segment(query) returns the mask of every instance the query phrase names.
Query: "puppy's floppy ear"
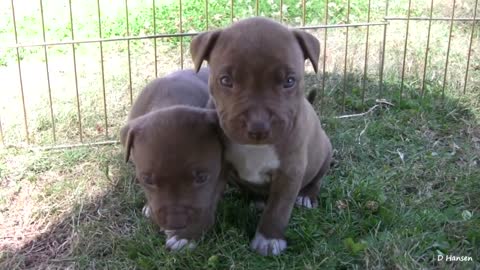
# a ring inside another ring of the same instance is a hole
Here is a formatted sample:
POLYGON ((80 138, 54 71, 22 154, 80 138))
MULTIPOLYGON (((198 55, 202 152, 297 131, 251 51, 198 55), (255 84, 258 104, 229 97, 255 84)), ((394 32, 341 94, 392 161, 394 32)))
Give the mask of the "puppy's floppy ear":
POLYGON ((131 127, 131 124, 126 124, 121 130, 121 136, 120 140, 122 145, 123 145, 125 153, 124 158, 125 156, 125 162, 128 162, 130 157, 131 148, 133 147, 134 137, 135 132, 134 131, 135 129, 131 127))
POLYGON ((198 72, 204 60, 209 60, 210 53, 214 46, 222 30, 215 30, 213 31, 205 32, 201 33, 194 37, 190 45, 190 51, 194 64, 195 71, 198 72))
POLYGON ((127 138, 128 132, 130 128, 130 126, 127 122, 127 124, 123 126, 120 130, 120 142, 122 146, 126 146, 125 145, 127 138))
POLYGON ((300 30, 292 30, 292 31, 300 46, 303 52, 306 61, 307 57, 308 58, 312 64, 315 72, 316 74, 318 71, 318 61, 320 54, 320 43, 317 38, 316 38, 312 35, 304 31, 300 30))

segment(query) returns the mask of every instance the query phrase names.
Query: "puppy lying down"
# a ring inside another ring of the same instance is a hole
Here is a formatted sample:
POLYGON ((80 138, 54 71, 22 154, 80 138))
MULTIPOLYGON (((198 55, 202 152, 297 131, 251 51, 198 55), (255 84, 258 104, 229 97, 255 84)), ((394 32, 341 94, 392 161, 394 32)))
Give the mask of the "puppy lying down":
POLYGON ((208 69, 203 69, 197 74, 192 70, 177 71, 165 77, 156 79, 147 85, 137 98, 130 112, 128 122, 121 130, 121 142, 125 150, 125 161, 131 160, 135 164, 136 177, 145 192, 148 201, 143 210, 144 214, 152 219, 167 234, 166 247, 170 250, 178 250, 186 246, 193 248, 201 235, 213 225, 216 207, 226 183, 221 177, 222 159, 222 148, 217 130, 218 120, 215 110, 205 108, 209 98, 207 82, 208 78, 208 69))

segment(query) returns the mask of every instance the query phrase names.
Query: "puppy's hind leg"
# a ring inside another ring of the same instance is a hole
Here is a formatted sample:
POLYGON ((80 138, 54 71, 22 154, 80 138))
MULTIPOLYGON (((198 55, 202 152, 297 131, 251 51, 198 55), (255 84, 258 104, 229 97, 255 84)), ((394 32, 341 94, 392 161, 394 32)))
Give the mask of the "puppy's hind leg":
POLYGON ((301 189, 297 197, 296 201, 296 205, 301 206, 308 208, 314 208, 318 207, 318 201, 317 196, 320 190, 321 185, 321 181, 324 176, 328 171, 330 167, 330 159, 327 159, 322 166, 317 174, 310 183, 301 189))

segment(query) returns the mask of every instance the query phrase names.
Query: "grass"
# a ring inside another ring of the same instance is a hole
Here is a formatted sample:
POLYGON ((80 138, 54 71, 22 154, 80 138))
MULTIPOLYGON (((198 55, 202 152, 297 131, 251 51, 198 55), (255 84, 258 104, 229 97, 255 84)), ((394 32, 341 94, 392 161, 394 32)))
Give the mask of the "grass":
MULTIPOLYGON (((232 188, 228 189, 220 205, 215 226, 204 238, 196 250, 182 253, 168 253, 163 247, 165 238, 141 213, 144 197, 139 187, 133 180, 133 169, 122 162, 121 148, 117 145, 52 151, 29 151, 12 147, 2 150, 0 173, 2 179, 1 214, 6 223, 2 230, 0 268, 57 268, 74 267, 80 269, 294 269, 474 269, 480 267, 480 164, 480 138, 478 97, 449 97, 443 102, 429 94, 423 99, 407 90, 412 96, 406 101, 391 107, 379 109, 366 116, 343 119, 335 118, 342 110, 338 92, 324 97, 322 120, 335 148, 335 165, 326 179, 320 195, 320 208, 312 210, 295 208, 287 232, 289 246, 285 254, 275 258, 260 257, 249 250, 248 244, 254 233, 259 214, 249 203, 245 195, 232 188), (473 262, 437 262, 436 255, 472 256, 473 262)), ((374 105, 376 92, 366 92, 365 108, 374 105)), ((316 88, 319 81, 314 75, 306 78, 308 89, 316 88)), ((346 111, 353 112, 363 111, 359 104, 346 102, 346 111)), ((320 100, 314 105, 320 111, 320 100)), ((359 94, 349 97, 359 100, 359 94)), ((389 84, 387 89, 399 88, 389 84)))

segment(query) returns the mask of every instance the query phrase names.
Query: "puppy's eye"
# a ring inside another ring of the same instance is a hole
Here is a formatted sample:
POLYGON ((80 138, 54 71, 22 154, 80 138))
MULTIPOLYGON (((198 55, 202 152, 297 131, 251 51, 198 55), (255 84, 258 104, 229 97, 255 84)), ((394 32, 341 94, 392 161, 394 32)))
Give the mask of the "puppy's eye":
POLYGON ((283 84, 283 87, 286 88, 292 88, 296 83, 296 79, 292 76, 288 76, 285 80, 283 84))
POLYGON ((220 77, 220 83, 222 86, 229 87, 229 88, 233 87, 232 77, 231 79, 231 77, 227 75, 224 75, 220 77))
POLYGON ((205 183, 208 182, 209 178, 210 177, 208 173, 204 172, 196 171, 193 172, 194 180, 195 184, 200 185, 205 183))

